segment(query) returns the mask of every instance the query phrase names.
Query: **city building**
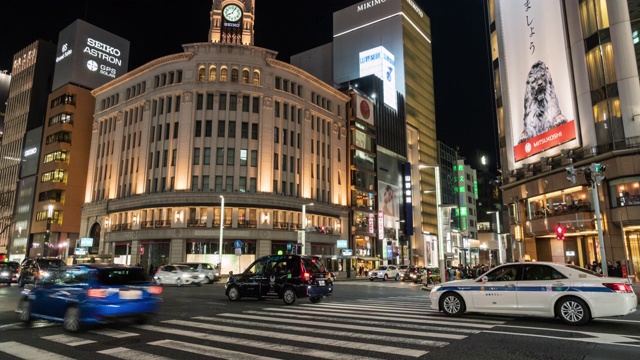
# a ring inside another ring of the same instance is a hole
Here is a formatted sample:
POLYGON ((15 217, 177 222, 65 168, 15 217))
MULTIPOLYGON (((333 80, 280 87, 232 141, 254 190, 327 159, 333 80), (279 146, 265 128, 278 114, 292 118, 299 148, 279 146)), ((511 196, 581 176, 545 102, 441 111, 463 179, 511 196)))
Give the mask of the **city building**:
POLYGON ((349 229, 347 106, 349 96, 295 66, 276 60, 276 52, 253 46, 254 0, 213 0, 209 42, 183 45, 184 52, 156 59, 93 90, 96 102, 84 204, 81 216, 80 236, 99 239, 99 253, 113 256, 115 262, 157 266, 174 261, 204 261, 221 264, 224 272, 242 270, 259 255, 283 253, 302 253, 318 255, 336 255, 338 240, 345 239, 349 229))
POLYGON ((0 146, 2 142, 2 137, 7 101, 9 94, 9 92, 11 77, 7 72, 7 70, 2 70, 0 73, 0 146))
MULTIPOLYGON (((433 167, 437 164, 437 151, 430 29, 430 21, 422 9, 413 0, 389 0, 385 1, 364 1, 335 12, 333 18, 333 42, 292 56, 291 63, 327 82, 355 87, 368 75, 376 75, 383 85, 374 91, 364 91, 367 97, 381 99, 375 104, 380 114, 389 114, 384 118, 374 118, 376 149, 371 151, 375 156, 377 184, 373 189, 378 200, 376 241, 381 261, 389 261, 388 254, 401 254, 398 260, 423 265, 429 262, 430 244, 435 240, 437 232, 437 210, 435 193, 436 183, 433 167), (381 215, 385 191, 397 193, 397 215, 381 215), (394 239, 403 235, 402 244, 394 246, 394 239)), ((360 216, 352 216, 350 226, 358 228, 360 216)), ((360 243, 360 234, 352 234, 351 244, 360 243)))
POLYGON ((640 131, 637 110, 640 106, 640 85, 638 74, 640 61, 639 18, 640 2, 634 1, 575 0, 518 3, 506 0, 488 0, 487 4, 491 42, 503 183, 503 200, 509 210, 509 232, 516 241, 514 259, 567 262, 582 266, 603 261, 622 262, 628 275, 640 276, 640 170, 635 164, 640 163, 640 131), (563 240, 558 240, 554 229, 559 226, 567 229, 563 240))
POLYGON ((6 256, 9 244, 9 239, 15 234, 19 240, 15 245, 26 249, 28 233, 26 220, 31 211, 32 201, 27 203, 29 208, 17 207, 16 202, 18 195, 33 199, 33 188, 24 188, 23 194, 18 194, 18 188, 21 177, 21 165, 32 153, 25 153, 23 146, 31 131, 39 132, 45 117, 47 105, 47 99, 51 86, 51 82, 55 61, 55 45, 45 41, 37 40, 14 55, 9 91, 6 108, 2 146, 0 148, 0 256, 6 256))

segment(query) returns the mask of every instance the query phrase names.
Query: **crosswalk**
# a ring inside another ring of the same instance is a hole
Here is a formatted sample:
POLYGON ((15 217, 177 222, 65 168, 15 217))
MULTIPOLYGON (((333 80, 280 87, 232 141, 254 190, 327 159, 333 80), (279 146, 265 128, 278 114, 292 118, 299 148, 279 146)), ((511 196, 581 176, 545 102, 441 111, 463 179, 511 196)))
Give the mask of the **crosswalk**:
POLYGON ((122 329, 102 328, 76 334, 64 333, 60 327, 42 328, 43 335, 34 339, 28 335, 28 340, 0 341, 0 357, 36 360, 81 359, 127 359, 156 360, 190 358, 249 359, 286 359, 299 358, 332 359, 422 359, 433 349, 441 349, 474 334, 502 325, 510 319, 484 316, 469 316, 459 319, 452 319, 430 309, 426 293, 413 296, 393 297, 347 301, 326 301, 320 304, 300 303, 294 306, 264 304, 265 308, 251 308, 240 311, 180 318, 162 319, 152 324, 131 326, 122 329))

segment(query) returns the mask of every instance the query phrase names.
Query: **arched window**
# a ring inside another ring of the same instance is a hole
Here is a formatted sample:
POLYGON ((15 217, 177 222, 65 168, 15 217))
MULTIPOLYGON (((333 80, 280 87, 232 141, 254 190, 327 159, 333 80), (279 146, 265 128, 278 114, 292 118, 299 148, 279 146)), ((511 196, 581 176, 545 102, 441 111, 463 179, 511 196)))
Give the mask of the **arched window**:
POLYGON ((253 74, 253 84, 257 86, 258 85, 260 85, 260 72, 257 70, 255 70, 253 74))
POLYGON ((242 83, 244 84, 248 84, 249 82, 249 71, 246 69, 244 69, 242 73, 242 83))
POLYGON ((228 72, 227 68, 223 67, 222 69, 221 67, 220 80, 220 81, 225 82, 227 81, 227 76, 228 72))
POLYGON ((209 81, 215 81, 216 79, 217 74, 217 70, 215 66, 211 66, 209 69, 209 81))
POLYGON ((205 81, 205 68, 204 66, 200 66, 198 72, 198 81, 201 82, 205 81))
POLYGON ((231 78, 231 82, 237 83, 239 79, 239 73, 238 69, 234 69, 236 68, 232 69, 231 78))

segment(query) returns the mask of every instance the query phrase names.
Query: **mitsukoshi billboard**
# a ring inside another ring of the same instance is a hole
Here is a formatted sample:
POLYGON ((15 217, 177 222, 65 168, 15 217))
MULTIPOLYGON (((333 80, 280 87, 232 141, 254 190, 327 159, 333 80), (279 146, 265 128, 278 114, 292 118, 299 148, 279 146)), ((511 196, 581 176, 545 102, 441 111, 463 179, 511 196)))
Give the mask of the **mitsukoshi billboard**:
POLYGON ((514 150, 509 152, 510 168, 515 168, 523 161, 532 157, 549 156, 559 152, 559 145, 571 142, 564 147, 574 147, 578 145, 578 133, 571 79, 570 61, 565 37, 562 5, 560 0, 527 0, 523 1, 497 0, 498 27, 501 38, 501 56, 503 95, 508 96, 508 105, 505 110, 507 145, 514 150))

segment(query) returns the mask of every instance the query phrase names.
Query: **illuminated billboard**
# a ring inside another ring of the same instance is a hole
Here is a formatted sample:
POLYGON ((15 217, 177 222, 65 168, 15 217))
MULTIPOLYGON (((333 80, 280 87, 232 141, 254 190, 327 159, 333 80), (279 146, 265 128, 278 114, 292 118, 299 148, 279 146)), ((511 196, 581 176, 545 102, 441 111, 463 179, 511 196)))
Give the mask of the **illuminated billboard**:
POLYGON ((396 76, 394 55, 382 46, 379 46, 359 53, 359 77, 361 78, 370 75, 374 75, 383 80, 384 94, 384 103, 395 110, 397 110, 397 98, 395 80, 396 76))
POLYGON ((369 124, 373 126, 374 124, 373 103, 370 101, 364 98, 359 95, 356 95, 356 117, 359 119, 364 121, 369 124))
POLYGON ((560 152, 559 144, 567 144, 563 147, 575 147, 579 145, 578 124, 576 120, 569 54, 569 50, 565 36, 561 0, 515 2, 510 0, 496 0, 498 18, 497 25, 500 35, 502 82, 505 90, 503 95, 509 99, 505 104, 505 128, 508 148, 513 149, 508 153, 510 169, 516 168, 524 161, 535 161, 541 156, 552 156, 560 152))
POLYGON ((108 32, 81 20, 77 20, 59 33, 58 46, 56 53, 55 68, 52 91, 68 83, 76 84, 91 89, 96 88, 128 72, 129 46, 129 41, 108 32))

